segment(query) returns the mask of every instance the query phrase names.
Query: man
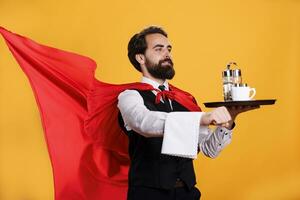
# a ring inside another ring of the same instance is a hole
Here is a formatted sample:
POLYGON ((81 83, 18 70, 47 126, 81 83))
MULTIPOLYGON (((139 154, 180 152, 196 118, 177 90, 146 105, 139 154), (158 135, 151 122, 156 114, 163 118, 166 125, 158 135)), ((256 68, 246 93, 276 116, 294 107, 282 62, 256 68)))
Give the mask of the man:
POLYGON ((120 125, 129 137, 129 153, 131 161, 129 172, 128 194, 127 199, 132 200, 141 199, 145 200, 150 199, 162 199, 166 200, 177 199, 187 200, 200 199, 201 193, 195 186, 196 182, 192 159, 194 156, 189 153, 188 148, 200 150, 205 155, 212 158, 217 157, 224 147, 230 143, 234 121, 237 114, 255 108, 247 107, 227 110, 225 107, 219 107, 208 113, 200 112, 190 112, 181 104, 162 95, 159 103, 155 103, 156 95, 161 91, 168 91, 171 87, 166 80, 174 78, 175 72, 171 53, 172 47, 167 37, 167 33, 159 27, 151 26, 134 35, 131 39, 128 45, 128 55, 129 59, 135 68, 142 73, 142 78, 141 82, 152 85, 156 90, 151 91, 127 90, 119 94, 118 101, 118 107, 121 113, 119 119, 120 125), (213 131, 207 127, 212 124, 218 127, 213 131), (197 144, 192 142, 198 140, 197 144), (172 143, 173 139, 177 141, 172 143))

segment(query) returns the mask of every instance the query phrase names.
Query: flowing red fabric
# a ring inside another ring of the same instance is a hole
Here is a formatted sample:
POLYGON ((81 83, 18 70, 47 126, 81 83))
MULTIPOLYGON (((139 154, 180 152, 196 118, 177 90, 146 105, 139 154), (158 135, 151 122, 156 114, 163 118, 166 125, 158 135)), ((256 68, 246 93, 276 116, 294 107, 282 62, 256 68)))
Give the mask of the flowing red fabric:
MULTIPOLYGON (((128 170, 130 161, 127 150, 129 140, 119 127, 117 118, 118 114, 117 99, 119 93, 127 89, 148 90, 154 90, 151 85, 140 83, 134 83, 118 85, 110 84, 99 81, 94 77, 96 63, 90 58, 39 44, 27 38, 8 31, 0 26, 0 32, 4 38, 10 50, 28 78, 34 93, 39 109, 52 166, 56 200, 119 200, 126 199, 127 192, 128 170)), ((191 111, 201 111, 194 99, 190 94, 170 85, 171 92, 165 92, 158 95, 166 96, 177 101, 191 111)))

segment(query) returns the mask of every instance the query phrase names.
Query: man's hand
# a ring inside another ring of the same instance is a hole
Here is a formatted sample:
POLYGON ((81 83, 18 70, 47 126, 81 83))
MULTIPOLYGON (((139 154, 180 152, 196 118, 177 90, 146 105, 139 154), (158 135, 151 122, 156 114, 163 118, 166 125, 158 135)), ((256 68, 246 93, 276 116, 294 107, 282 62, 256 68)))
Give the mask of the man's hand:
POLYGON ((251 110, 259 108, 259 106, 235 106, 227 107, 227 108, 223 106, 224 107, 219 107, 211 111, 204 114, 203 115, 200 122, 200 125, 207 125, 205 126, 212 125, 221 126, 226 128, 231 129, 233 123, 238 114, 251 110))
POLYGON ((232 121, 232 118, 230 114, 226 108, 226 107, 222 106, 224 107, 219 107, 215 109, 210 112, 204 113, 202 116, 200 123, 200 125, 207 125, 205 126, 212 125, 216 125, 220 126, 227 127, 230 125, 229 122, 232 121))

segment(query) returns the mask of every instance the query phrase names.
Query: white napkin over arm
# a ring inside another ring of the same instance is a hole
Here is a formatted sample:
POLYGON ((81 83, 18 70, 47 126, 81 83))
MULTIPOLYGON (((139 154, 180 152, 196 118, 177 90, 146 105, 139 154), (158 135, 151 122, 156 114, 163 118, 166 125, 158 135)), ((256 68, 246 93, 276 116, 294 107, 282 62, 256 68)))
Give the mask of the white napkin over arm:
POLYGON ((175 156, 190 158, 197 158, 198 143, 200 124, 200 120, 203 113, 201 112, 172 112, 168 114, 165 123, 163 140, 161 153, 170 155, 175 156))

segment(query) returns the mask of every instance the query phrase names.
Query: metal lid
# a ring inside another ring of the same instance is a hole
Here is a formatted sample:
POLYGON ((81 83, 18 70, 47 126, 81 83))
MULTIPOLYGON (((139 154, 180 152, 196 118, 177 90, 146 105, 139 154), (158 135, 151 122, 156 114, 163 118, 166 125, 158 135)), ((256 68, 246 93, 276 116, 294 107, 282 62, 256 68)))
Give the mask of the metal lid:
POLYGON ((230 69, 231 65, 235 65, 237 67, 238 66, 236 62, 230 61, 232 62, 230 62, 226 65, 227 69, 230 69))
POLYGON ((234 83, 233 86, 236 87, 247 87, 248 86, 247 83, 234 83))

